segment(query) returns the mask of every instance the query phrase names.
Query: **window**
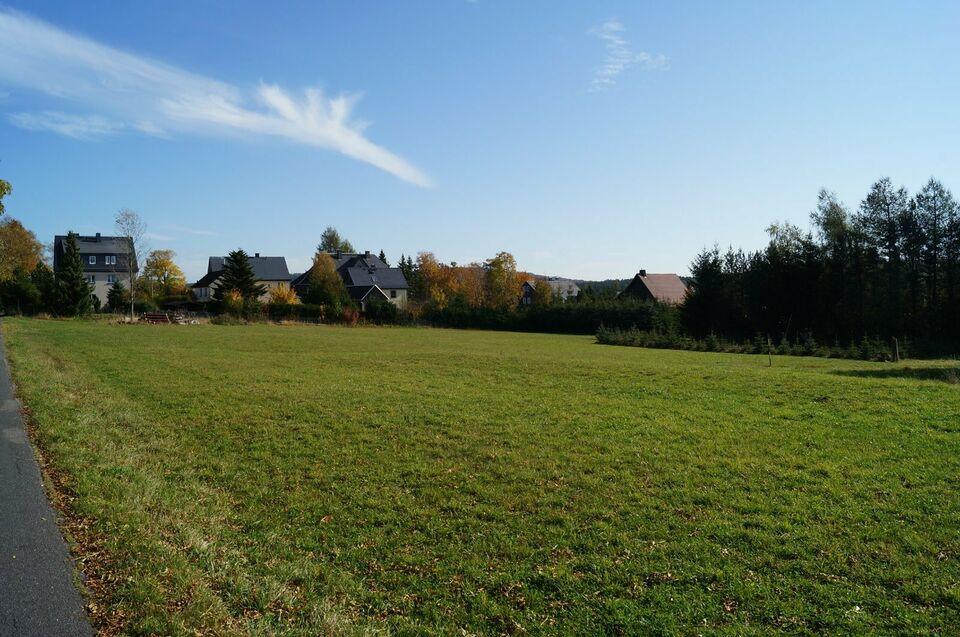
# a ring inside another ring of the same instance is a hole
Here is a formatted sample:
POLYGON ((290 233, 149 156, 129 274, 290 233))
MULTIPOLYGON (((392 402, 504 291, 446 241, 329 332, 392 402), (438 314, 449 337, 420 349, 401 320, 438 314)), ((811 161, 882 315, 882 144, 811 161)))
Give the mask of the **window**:
POLYGON ((105 263, 108 265, 116 265, 117 261, 117 257, 114 255, 109 255, 105 256, 105 263))
POLYGON ((116 275, 107 275, 107 282, 111 284, 116 283, 117 279, 116 275))
POLYGON ((93 285, 96 281, 96 276, 92 274, 87 276, 87 282, 93 285))
POLYGON ((94 255, 92 255, 88 257, 88 263, 91 264, 96 264, 96 256, 94 255))
POLYGON ((397 298, 397 291, 395 290, 390 290, 390 298, 397 298))

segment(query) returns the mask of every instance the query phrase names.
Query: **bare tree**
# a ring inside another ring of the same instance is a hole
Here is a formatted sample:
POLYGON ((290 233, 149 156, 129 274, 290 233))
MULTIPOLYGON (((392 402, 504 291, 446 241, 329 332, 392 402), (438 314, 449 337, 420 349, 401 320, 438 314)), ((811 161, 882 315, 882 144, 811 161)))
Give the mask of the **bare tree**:
POLYGON ((144 237, 146 229, 146 225, 135 211, 123 209, 117 213, 115 220, 116 231, 119 236, 128 239, 124 244, 124 263, 120 265, 124 268, 128 278, 130 298, 130 322, 134 322, 134 310, 136 283, 136 276, 138 271, 137 254, 144 252, 144 237))

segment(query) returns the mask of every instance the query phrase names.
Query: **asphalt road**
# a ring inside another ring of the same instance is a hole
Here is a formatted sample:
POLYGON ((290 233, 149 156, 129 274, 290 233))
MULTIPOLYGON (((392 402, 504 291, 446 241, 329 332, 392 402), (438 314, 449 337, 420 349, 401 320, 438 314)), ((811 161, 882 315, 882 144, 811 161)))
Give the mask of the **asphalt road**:
POLYGON ((35 636, 84 636, 93 634, 84 609, 84 602, 74 583, 74 567, 56 522, 56 515, 47 499, 42 486, 40 470, 21 417, 18 403, 14 397, 3 345, 3 335, 0 331, 0 636, 30 637, 35 636))

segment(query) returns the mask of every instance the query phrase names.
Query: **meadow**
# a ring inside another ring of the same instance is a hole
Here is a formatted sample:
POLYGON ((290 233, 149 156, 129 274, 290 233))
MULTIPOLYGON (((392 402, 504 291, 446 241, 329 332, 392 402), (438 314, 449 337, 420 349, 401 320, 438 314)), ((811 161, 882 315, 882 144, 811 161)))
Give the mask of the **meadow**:
POLYGON ((67 525, 94 590, 93 616, 103 630, 136 634, 591 634, 950 633, 960 622, 960 364, 944 361, 877 363, 789 357, 734 355, 602 346, 589 337, 410 328, 351 328, 316 326, 126 326, 92 322, 3 319, 2 327, 19 392, 30 412, 35 436, 72 521, 67 525))

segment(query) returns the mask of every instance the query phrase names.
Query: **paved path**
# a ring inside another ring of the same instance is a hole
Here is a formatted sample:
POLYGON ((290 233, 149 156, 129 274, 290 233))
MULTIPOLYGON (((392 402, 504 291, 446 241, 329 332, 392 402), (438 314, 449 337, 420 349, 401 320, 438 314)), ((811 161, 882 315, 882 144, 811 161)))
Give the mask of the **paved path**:
POLYGON ((93 634, 86 616, 82 598, 74 584, 74 568, 66 545, 57 526, 55 513, 46 498, 37 461, 27 435, 12 388, 0 331, 0 637, 62 636, 85 636, 93 634))

